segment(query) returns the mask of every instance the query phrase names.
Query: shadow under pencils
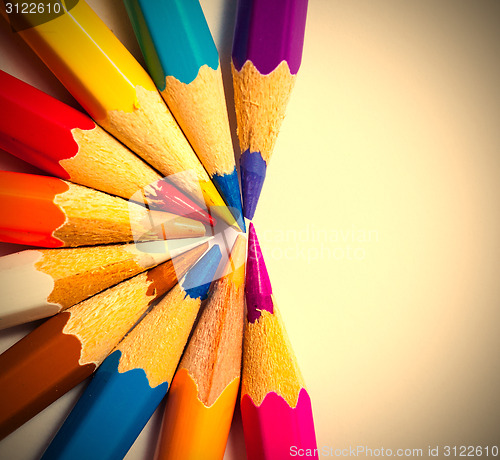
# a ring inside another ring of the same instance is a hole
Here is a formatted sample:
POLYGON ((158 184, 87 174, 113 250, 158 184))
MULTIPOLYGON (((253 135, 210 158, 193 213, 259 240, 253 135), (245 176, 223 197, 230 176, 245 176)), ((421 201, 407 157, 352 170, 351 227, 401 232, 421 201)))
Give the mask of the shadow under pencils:
POLYGON ((221 9, 220 26, 219 36, 214 38, 219 45, 218 49, 226 99, 226 104, 231 132, 232 141, 235 154, 236 166, 239 174, 239 159, 241 155, 238 138, 236 132, 236 119, 233 88, 231 68, 231 64, 232 44, 236 19, 237 1, 231 0, 225 0, 221 9))

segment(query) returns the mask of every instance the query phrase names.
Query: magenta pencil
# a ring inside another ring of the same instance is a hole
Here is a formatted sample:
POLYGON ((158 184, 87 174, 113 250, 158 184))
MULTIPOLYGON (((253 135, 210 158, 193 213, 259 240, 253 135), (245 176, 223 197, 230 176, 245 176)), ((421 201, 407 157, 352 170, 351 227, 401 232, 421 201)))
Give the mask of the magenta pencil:
POLYGON ((281 460, 300 455, 318 459, 318 455, 311 402, 284 326, 272 294, 272 288, 254 227, 250 223, 246 283, 245 289, 247 308, 247 315, 245 327, 241 400, 241 412, 248 460, 281 460))

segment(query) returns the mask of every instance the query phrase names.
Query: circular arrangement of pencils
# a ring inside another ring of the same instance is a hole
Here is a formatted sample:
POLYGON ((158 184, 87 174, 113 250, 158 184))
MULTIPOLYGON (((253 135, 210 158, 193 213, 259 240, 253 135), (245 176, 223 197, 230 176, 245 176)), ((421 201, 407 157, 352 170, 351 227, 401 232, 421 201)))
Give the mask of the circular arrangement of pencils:
POLYGON ((85 114, 0 70, 0 108, 4 116, 0 123, 0 147, 50 174, 40 175, 0 171, 0 241, 38 247, 0 257, 0 330, 43 318, 39 326, 0 355, 0 439, 4 438, 88 377, 91 381, 42 456, 46 459, 123 459, 160 403, 166 400, 156 447, 155 459, 223 459, 236 403, 240 404, 247 459, 281 460, 301 451, 309 458, 318 458, 311 402, 278 309, 255 228, 244 219, 253 219, 275 143, 301 61, 308 0, 239 0, 231 63, 239 143, 241 188, 235 161, 218 53, 198 0, 123 0, 147 66, 146 72, 84 0, 46 3, 55 7, 41 15, 27 13, 16 3, 1 14, 84 108, 85 114), (233 244, 225 249, 228 236, 233 244))

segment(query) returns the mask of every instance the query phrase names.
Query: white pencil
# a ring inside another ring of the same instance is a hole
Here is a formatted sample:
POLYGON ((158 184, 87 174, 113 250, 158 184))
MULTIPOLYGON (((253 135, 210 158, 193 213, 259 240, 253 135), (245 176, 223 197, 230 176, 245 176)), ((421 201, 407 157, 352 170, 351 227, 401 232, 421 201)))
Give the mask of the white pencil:
POLYGON ((0 258, 0 290, 2 294, 0 300, 0 329, 6 328, 54 315, 120 282, 168 260, 208 240, 204 238, 197 238, 127 244, 71 248, 27 250, 5 256, 0 258))

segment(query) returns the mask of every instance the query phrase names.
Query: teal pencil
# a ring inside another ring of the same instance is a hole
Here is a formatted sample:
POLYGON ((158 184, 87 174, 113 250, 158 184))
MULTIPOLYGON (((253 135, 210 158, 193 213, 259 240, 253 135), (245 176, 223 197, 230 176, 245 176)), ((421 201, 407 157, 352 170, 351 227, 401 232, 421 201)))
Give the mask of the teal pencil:
POLYGON ((230 208, 241 229, 245 230, 239 184, 230 132, 218 53, 202 10, 198 0, 124 0, 132 24, 150 73, 161 94, 226 203, 230 208))

